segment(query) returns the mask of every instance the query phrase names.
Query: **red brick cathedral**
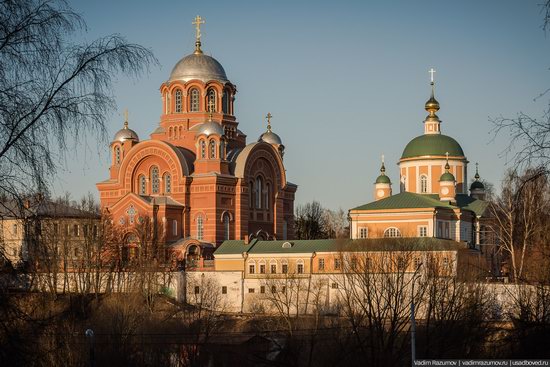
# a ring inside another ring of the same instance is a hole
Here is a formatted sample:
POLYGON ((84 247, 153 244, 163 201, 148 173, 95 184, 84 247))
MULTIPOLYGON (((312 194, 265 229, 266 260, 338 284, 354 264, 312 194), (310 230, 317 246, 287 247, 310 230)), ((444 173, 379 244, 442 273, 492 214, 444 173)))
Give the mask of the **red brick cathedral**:
POLYGON ((116 133, 110 147, 112 155, 109 179, 97 184, 103 209, 109 212, 114 222, 127 229, 128 243, 135 242, 135 228, 146 216, 162 226, 166 244, 175 248, 187 249, 191 245, 206 243, 217 245, 227 239, 259 238, 264 239, 281 239, 294 238, 293 205, 297 186, 287 181, 283 159, 285 148, 280 137, 271 130, 271 114, 267 115, 267 131, 255 142, 247 144, 246 135, 239 129, 234 110, 236 87, 227 77, 223 67, 216 59, 203 53, 200 38, 201 17, 197 17, 195 21, 197 33, 194 52, 176 63, 167 81, 161 84, 162 112, 159 124, 150 135, 150 140, 140 141, 136 132, 129 128, 127 113, 123 128, 116 133))

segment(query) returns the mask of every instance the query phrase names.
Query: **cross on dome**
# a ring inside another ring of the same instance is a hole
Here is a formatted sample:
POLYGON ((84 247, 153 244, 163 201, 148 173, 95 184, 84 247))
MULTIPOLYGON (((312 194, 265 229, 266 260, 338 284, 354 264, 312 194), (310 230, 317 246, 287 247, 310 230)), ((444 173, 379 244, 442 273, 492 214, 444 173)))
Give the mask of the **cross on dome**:
POLYGON ((124 128, 127 129, 128 129, 128 111, 127 107, 124 111, 124 128))
POLYGON ((273 116, 272 115, 269 111, 266 116, 267 122, 267 130, 270 131, 271 131, 271 123, 270 121, 273 116))
POLYGON ((193 24, 195 25, 196 35, 196 41, 198 41, 200 42, 201 35, 200 26, 205 23, 204 19, 199 16, 201 15, 197 15, 192 23, 193 24))
POLYGON ((437 70, 433 69, 433 67, 428 71, 430 74, 430 79, 431 83, 434 83, 434 74, 436 71, 437 70))

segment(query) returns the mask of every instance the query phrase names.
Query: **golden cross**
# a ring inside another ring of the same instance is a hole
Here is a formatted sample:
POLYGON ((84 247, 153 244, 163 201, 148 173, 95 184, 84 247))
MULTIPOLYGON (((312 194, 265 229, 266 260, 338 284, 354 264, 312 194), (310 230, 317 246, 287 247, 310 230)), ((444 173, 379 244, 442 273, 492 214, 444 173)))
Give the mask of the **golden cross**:
POLYGON ((200 41, 201 35, 200 29, 200 25, 205 23, 204 19, 197 15, 192 24, 194 24, 196 29, 196 40, 199 41, 200 41))
POLYGON ((382 164, 384 164, 384 156, 382 153, 381 158, 382 164))
POLYGON ((268 131, 271 131, 271 125, 270 121, 272 117, 272 115, 269 111, 267 115, 266 116, 266 118, 268 123, 267 127, 268 131))
POLYGON ((126 108, 124 112, 124 119, 125 117, 124 125, 127 129, 128 125, 128 109, 126 108))
POLYGON ((428 71, 430 74, 430 79, 431 83, 434 83, 434 73, 437 71, 433 69, 433 67, 428 71))

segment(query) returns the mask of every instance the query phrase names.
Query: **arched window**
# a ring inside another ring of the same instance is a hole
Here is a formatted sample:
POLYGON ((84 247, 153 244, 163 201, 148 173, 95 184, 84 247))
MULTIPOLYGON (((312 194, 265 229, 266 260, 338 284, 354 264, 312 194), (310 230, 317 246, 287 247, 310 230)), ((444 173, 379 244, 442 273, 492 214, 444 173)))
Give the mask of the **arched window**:
POLYGON ((212 88, 211 87, 208 91, 208 99, 207 104, 208 110, 209 112, 212 105, 212 112, 216 112, 217 110, 216 91, 212 88))
POLYGON ((209 145, 209 158, 213 159, 216 158, 216 144, 214 140, 210 140, 209 145))
POLYGON ((165 192, 166 193, 171 193, 171 175, 168 173, 167 172, 164 176, 165 192))
POLYGON ((144 175, 140 175, 138 179, 139 187, 139 194, 142 195, 146 195, 146 179, 144 175))
POLYGON ((200 214, 197 218, 197 239, 202 241, 204 232, 203 222, 203 218, 200 214))
POLYGON ((206 144, 204 140, 201 140, 200 145, 200 155, 202 159, 205 159, 206 157, 206 144))
POLYGON ((266 209, 270 209, 270 204, 271 190, 271 186, 268 182, 266 185, 266 188, 264 192, 264 208, 266 209))
POLYGON ((384 237, 401 237, 401 234, 398 228, 392 227, 388 228, 384 231, 384 237))
POLYGON ((152 192, 154 194, 158 194, 159 192, 160 185, 159 174, 159 170, 157 166, 153 166, 151 169, 152 192))
POLYGON ((192 88, 189 94, 190 95, 189 99, 190 103, 189 110, 192 112, 198 112, 199 110, 199 90, 195 88, 192 88))
POLYGON ((256 180, 255 193, 256 207, 257 209, 261 209, 262 207, 262 193, 263 181, 261 177, 259 175, 256 180))
POLYGON ((428 179, 426 175, 421 175, 420 178, 420 192, 423 193, 427 193, 428 191, 428 179))
POLYGON ((182 91, 179 89, 177 89, 175 93, 175 112, 177 113, 181 113, 182 111, 182 91))
POLYGON ((172 223, 172 232, 173 236, 177 236, 178 232, 177 220, 173 220, 172 223))
POLYGON ((228 213, 225 213, 223 216, 223 220, 224 236, 224 240, 229 240, 230 238, 230 217, 228 213))
POLYGON ((171 126, 169 129, 169 138, 172 138, 173 136, 173 129, 171 126))
POLYGON ((121 158, 121 151, 119 146, 117 145, 115 148, 115 162, 116 164, 120 164, 121 158))
POLYGON ((222 112, 228 114, 229 112, 229 92, 230 91, 226 90, 223 92, 222 101, 222 112))
POLYGON ((305 273, 304 272, 304 263, 302 259, 299 259, 297 262, 296 273, 301 274, 305 273))
POLYGON ((170 96, 167 92, 165 95, 165 114, 168 114, 170 110, 169 107, 170 100, 169 96, 170 96))

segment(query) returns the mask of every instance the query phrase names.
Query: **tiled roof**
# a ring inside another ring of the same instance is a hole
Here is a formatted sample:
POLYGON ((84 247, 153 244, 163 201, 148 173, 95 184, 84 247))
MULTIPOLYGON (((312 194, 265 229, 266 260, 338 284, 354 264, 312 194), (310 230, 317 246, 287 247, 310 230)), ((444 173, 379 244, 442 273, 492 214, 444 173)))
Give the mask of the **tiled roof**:
POLYGON ((40 217, 54 217, 77 218, 100 218, 99 214, 78 209, 62 203, 46 200, 31 200, 27 209, 22 203, 12 200, 6 202, 0 203, 0 216, 5 217, 17 218, 40 217))
POLYGON ((430 208, 442 208, 455 209, 459 208, 472 211, 477 215, 482 215, 488 204, 486 201, 476 199, 464 194, 457 194, 456 198, 457 202, 456 205, 452 205, 447 202, 439 200, 438 194, 420 194, 408 192, 403 192, 377 201, 353 208, 350 210, 373 210, 396 209, 430 208))
POLYGON ((234 240, 224 241, 213 254, 215 255, 234 254, 240 254, 244 252, 251 254, 270 254, 327 252, 350 251, 356 252, 371 251, 432 251, 457 250, 464 246, 460 243, 450 240, 427 237, 425 238, 391 238, 369 239, 359 239, 355 240, 347 239, 294 240, 286 241, 262 241, 254 240, 247 244, 243 241, 234 240), (283 243, 291 243, 290 247, 283 247, 283 243))

